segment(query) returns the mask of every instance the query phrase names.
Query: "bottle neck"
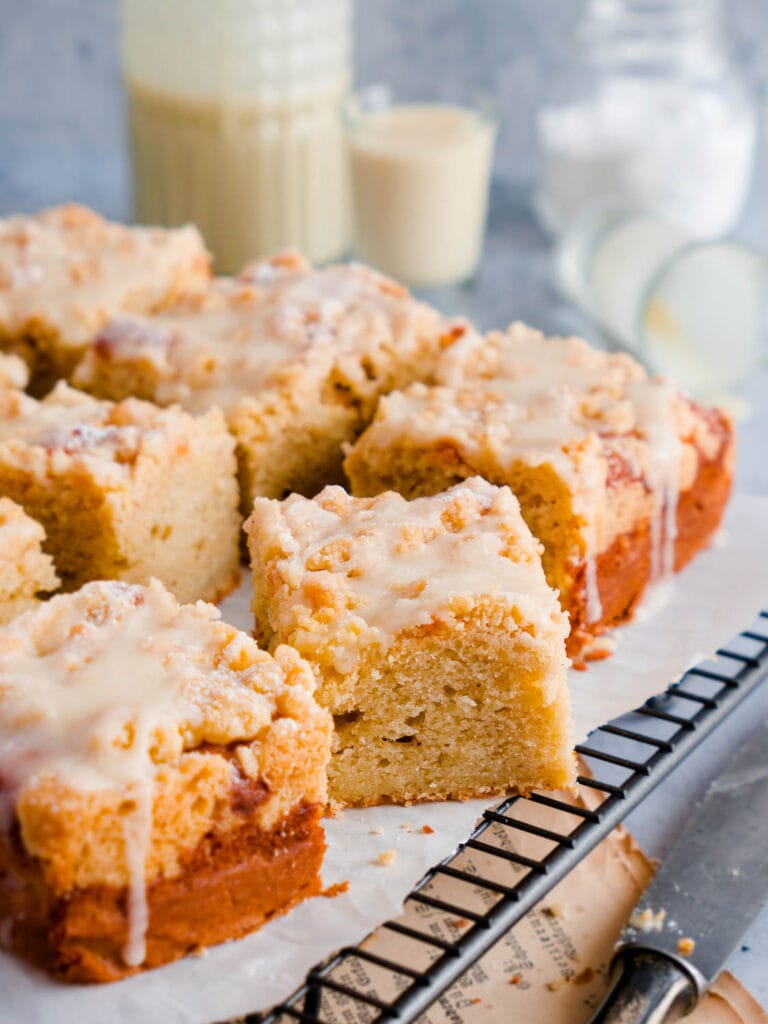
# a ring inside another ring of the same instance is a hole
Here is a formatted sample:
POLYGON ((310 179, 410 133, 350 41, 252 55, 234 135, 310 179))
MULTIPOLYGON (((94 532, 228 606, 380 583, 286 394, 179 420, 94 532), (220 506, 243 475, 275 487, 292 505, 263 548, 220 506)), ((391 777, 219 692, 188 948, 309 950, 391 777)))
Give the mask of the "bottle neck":
POLYGON ((595 64, 604 70, 621 70, 636 74, 670 72, 680 75, 710 76, 722 73, 728 61, 727 39, 724 33, 721 0, 589 0, 579 36, 595 64))

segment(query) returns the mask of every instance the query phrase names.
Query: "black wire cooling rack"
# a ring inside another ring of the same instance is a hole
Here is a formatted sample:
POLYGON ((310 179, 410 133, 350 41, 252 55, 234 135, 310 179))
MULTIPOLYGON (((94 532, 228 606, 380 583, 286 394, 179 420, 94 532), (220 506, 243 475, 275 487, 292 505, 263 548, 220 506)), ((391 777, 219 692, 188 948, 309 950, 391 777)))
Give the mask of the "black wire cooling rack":
POLYGON ((302 987, 272 1011, 245 1016, 245 1024, 286 1024, 290 1020, 316 1024, 372 1024, 376 1021, 412 1021, 452 985, 670 773, 768 675, 768 611, 762 611, 754 624, 644 705, 597 728, 577 750, 587 767, 578 779, 582 798, 577 804, 542 793, 506 799, 492 810, 486 810, 473 832, 449 857, 428 871, 407 897, 401 917, 384 923, 357 947, 345 947, 309 972, 302 987))

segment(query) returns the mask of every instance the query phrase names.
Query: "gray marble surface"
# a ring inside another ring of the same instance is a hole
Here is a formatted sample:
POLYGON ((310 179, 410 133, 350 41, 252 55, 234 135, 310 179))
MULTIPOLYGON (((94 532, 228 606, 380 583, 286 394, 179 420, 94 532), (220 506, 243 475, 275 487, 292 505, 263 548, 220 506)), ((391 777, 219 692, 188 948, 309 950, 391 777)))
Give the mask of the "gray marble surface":
MULTIPOLYGON (((398 80, 406 91, 433 87, 435 95, 449 96, 468 87, 495 92, 502 120, 489 232, 484 261, 476 280, 464 288, 435 291, 428 296, 449 312, 467 314, 483 327, 502 326, 514 319, 524 319, 551 333, 583 333, 594 338, 594 328, 560 297, 552 282, 550 247, 530 212, 529 197, 533 169, 531 120, 557 37, 566 34, 579 5, 569 0, 357 0, 357 64, 359 81, 398 80)), ((129 215, 129 191, 118 58, 116 0, 0 0, 0 214, 70 199, 86 202, 112 216, 129 215)), ((768 692, 756 695, 634 815, 630 823, 652 855, 663 855, 692 799, 732 749, 768 711, 768 692)), ((763 368, 742 390, 752 412, 741 424, 737 485, 744 491, 768 494, 768 372, 763 368)), ((756 78, 768 70, 768 3, 764 0, 731 0, 727 9, 743 61, 756 78)), ((768 1007, 768 914, 762 915, 729 966, 768 1007)), ((765 227, 762 175, 748 212, 744 231, 759 238, 765 227)), ((758 553, 757 572, 765 568, 765 553, 758 553)))

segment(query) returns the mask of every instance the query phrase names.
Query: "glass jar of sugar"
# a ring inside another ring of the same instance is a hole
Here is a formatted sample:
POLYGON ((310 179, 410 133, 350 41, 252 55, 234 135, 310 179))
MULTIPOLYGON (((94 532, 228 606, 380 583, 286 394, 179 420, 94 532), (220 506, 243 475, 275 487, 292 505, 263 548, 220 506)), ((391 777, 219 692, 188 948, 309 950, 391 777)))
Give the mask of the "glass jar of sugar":
POLYGON ((247 261, 286 246, 298 246, 313 260, 322 261, 342 256, 348 245, 348 188, 347 161, 339 109, 351 81, 351 0, 168 0, 122 0, 123 64, 128 95, 136 219, 170 226, 192 220, 201 228, 219 271, 236 271, 247 261))
POLYGON ((750 184, 755 150, 756 116, 755 100, 731 54, 723 24, 723 6, 720 0, 590 0, 566 55, 548 79, 548 96, 537 115, 539 166, 536 208, 544 227, 556 234, 596 204, 643 210, 681 227, 694 238, 726 234, 739 219, 750 184))

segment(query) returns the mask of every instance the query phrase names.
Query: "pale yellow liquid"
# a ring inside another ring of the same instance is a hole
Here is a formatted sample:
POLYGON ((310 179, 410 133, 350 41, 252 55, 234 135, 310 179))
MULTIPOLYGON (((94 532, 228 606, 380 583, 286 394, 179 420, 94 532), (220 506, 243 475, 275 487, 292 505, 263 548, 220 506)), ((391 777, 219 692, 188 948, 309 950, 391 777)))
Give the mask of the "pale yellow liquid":
POLYGON ((358 257, 414 287, 440 285, 466 280, 473 275, 479 259, 485 225, 495 124, 462 107, 428 104, 394 106, 382 112, 362 113, 350 127, 355 246, 358 257))
POLYGON ((287 246, 298 246, 310 259, 320 262, 342 256, 348 245, 348 179, 347 160, 338 111, 346 85, 301 99, 282 100, 272 103, 194 99, 166 94, 128 81, 128 87, 134 182, 135 216, 139 222, 172 226, 192 221, 200 227, 219 272, 234 272, 248 261, 287 246))

